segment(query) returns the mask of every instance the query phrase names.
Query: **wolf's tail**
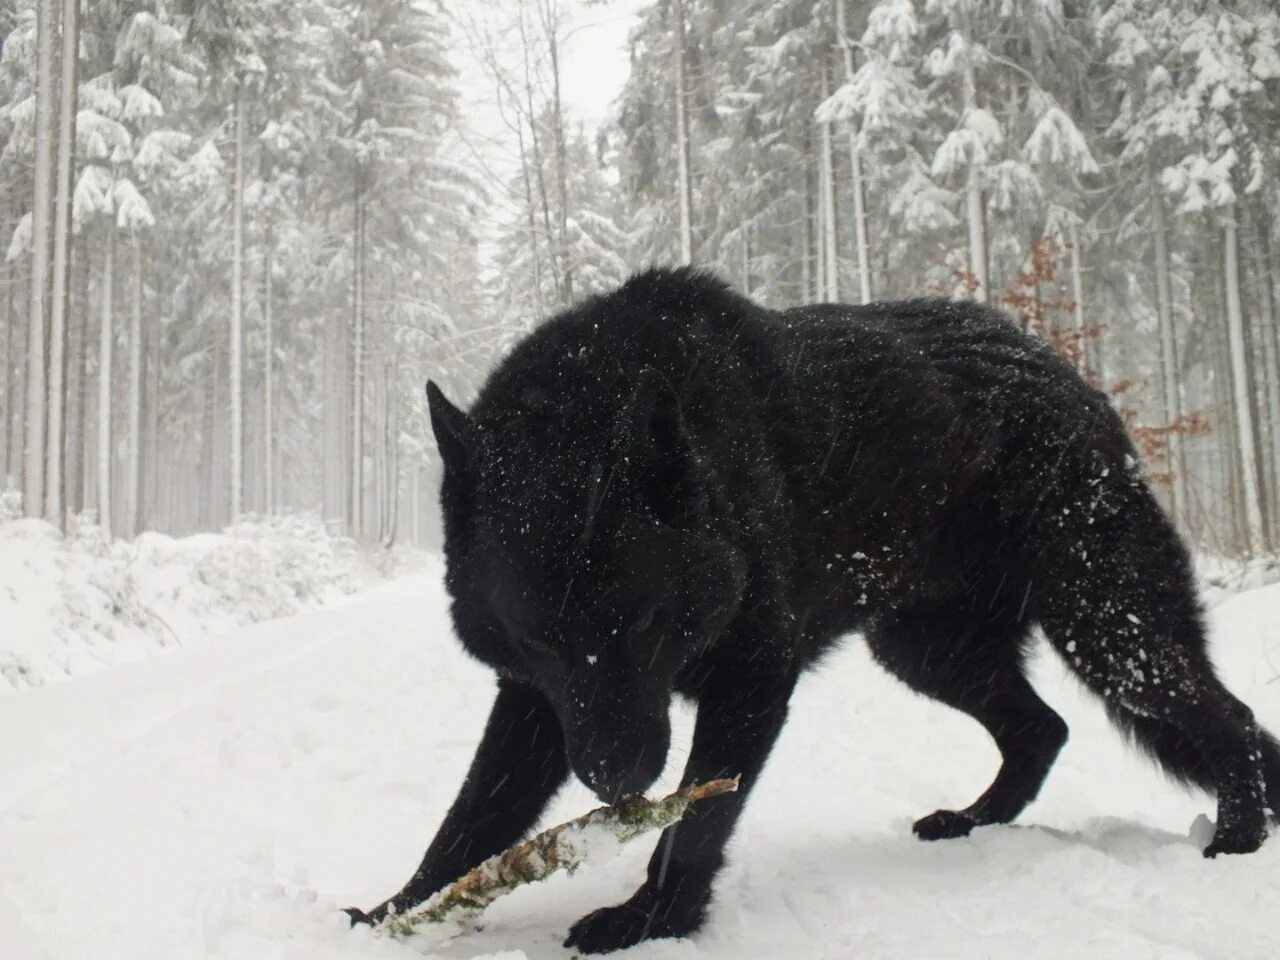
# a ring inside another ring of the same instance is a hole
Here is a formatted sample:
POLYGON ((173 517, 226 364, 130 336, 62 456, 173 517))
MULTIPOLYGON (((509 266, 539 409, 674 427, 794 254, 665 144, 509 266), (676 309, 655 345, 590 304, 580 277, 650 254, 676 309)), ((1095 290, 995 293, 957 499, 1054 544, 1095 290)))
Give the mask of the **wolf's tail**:
POLYGON ((1252 711, 1224 686, 1212 663, 1190 557, 1180 537, 1132 463, 1115 464, 1115 451, 1089 450, 1049 482, 1028 539, 1030 565, 1039 570, 1046 585, 1030 599, 1029 609, 1065 662, 1104 703, 1111 720, 1174 779, 1225 794, 1219 801, 1230 807, 1247 802, 1280 813, 1280 744, 1258 725, 1252 711))
POLYGON ((1169 776, 1181 783, 1199 787, 1211 793, 1216 791, 1217 779, 1206 756, 1180 729, 1159 719, 1140 715, 1113 703, 1106 703, 1106 711, 1110 719, 1125 735, 1128 741, 1158 764, 1169 776))
MULTIPOLYGON (((1156 762, 1167 775, 1182 783, 1199 787, 1212 794, 1216 791, 1218 779, 1213 770, 1211 761, 1178 727, 1159 719, 1141 715, 1110 702, 1105 704, 1108 716, 1132 744, 1156 762)), ((1268 803, 1275 815, 1280 816, 1280 743, 1267 731, 1260 731, 1258 743, 1268 803)))

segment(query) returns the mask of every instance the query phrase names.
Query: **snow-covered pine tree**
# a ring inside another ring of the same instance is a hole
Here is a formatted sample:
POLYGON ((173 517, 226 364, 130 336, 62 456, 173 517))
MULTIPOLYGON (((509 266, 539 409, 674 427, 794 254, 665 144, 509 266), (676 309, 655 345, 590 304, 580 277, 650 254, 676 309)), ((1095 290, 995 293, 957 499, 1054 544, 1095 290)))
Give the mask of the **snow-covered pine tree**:
POLYGON ((929 101, 921 71, 923 28, 912 0, 882 0, 869 10, 861 37, 856 38, 861 61, 853 74, 817 110, 816 117, 848 124, 852 150, 865 160, 864 189, 870 201, 869 217, 882 226, 875 239, 882 263, 896 265, 915 264, 915 270, 882 270, 876 286, 891 296, 908 296, 923 289, 947 287, 949 278, 932 260, 960 223, 955 212, 958 195, 936 182, 927 158, 942 135, 937 126, 941 111, 929 101))
MULTIPOLYGON (((1110 9, 1100 24, 1111 41, 1111 62, 1131 66, 1146 79, 1129 85, 1115 129, 1124 143, 1123 160, 1144 166, 1156 236, 1156 276, 1167 380, 1178 379, 1170 358, 1174 338, 1164 206, 1167 198, 1179 217, 1197 218, 1211 212, 1221 228, 1222 309, 1227 331, 1229 368, 1217 371, 1232 382, 1231 417, 1240 486, 1238 492, 1248 550, 1262 551, 1269 540, 1263 502, 1265 470, 1259 456, 1258 427, 1262 407, 1255 362, 1260 354, 1248 352, 1238 220, 1241 198, 1260 195, 1268 158, 1267 147, 1277 136, 1265 119, 1280 76, 1280 56, 1273 41, 1280 33, 1275 12, 1259 7, 1237 11, 1213 0, 1187 0, 1159 5, 1148 0, 1124 0, 1110 9)), ((1177 398, 1166 394, 1166 408, 1172 413, 1177 398)))
POLYGON ((23 447, 25 428, 26 306, 26 284, 30 275, 30 207, 34 145, 34 84, 36 77, 37 24, 33 3, 27 2, 0 7, 0 187, 4 213, 0 225, 0 250, 4 255, 5 308, 5 358, 2 466, 0 470, 0 484, 22 487, 23 447))
MULTIPOLYGON (((348 38, 336 61, 338 83, 347 92, 350 126, 338 142, 353 171, 347 191, 354 219, 352 254, 351 469, 350 512, 353 532, 377 531, 388 504, 366 490, 374 454, 400 464, 400 436, 365 436, 366 375, 379 369, 371 364, 390 358, 399 414, 385 423, 403 423, 405 408, 420 404, 421 381, 406 389, 402 330, 407 336, 440 338, 454 327, 434 292, 454 246, 441 238, 464 244, 474 242, 468 222, 481 193, 473 173, 447 155, 448 138, 457 116, 453 69, 447 58, 448 34, 437 4, 412 5, 386 0, 350 8, 348 38), (383 453, 369 449, 369 443, 383 446, 383 453)), ((386 500, 398 499, 401 494, 398 477, 386 486, 386 500)))
POLYGON ((79 0, 63 0, 60 4, 61 34, 53 230, 53 248, 49 329, 48 404, 45 453, 47 472, 44 508, 45 519, 61 528, 64 524, 65 467, 63 455, 66 447, 65 405, 66 395, 66 358, 72 234, 72 203, 73 181, 76 164, 75 124, 78 98, 77 73, 80 59, 79 38, 79 0))
POLYGON ((54 49, 56 41, 56 9, 51 1, 38 3, 34 123, 33 194, 30 225, 31 270, 29 292, 26 381, 24 484, 24 509, 28 517, 41 516, 45 506, 46 472, 45 430, 47 401, 46 386, 46 323, 49 246, 51 235, 54 117, 54 49))
MULTIPOLYGON (((568 261, 573 264, 574 284, 579 296, 606 291, 625 279, 627 236, 618 223, 622 212, 584 130, 579 126, 566 135, 565 172, 566 196, 564 252, 568 261)), ((513 211, 499 236, 495 263, 498 282, 496 293, 512 337, 543 316, 544 311, 566 306, 549 272, 541 269, 535 255, 553 242, 543 232, 540 219, 526 207, 531 196, 525 189, 525 175, 522 171, 509 185, 509 201, 513 211), (536 236, 528 237, 531 218, 536 236)), ((547 140, 557 118, 548 110, 536 120, 547 140)), ((506 338, 491 345, 495 356, 510 340, 506 338)), ((537 158, 531 152, 522 159, 526 167, 531 167, 537 158)), ((558 206, 553 212, 553 223, 562 216, 558 206)), ((548 165, 556 161, 543 155, 541 161, 548 165)))

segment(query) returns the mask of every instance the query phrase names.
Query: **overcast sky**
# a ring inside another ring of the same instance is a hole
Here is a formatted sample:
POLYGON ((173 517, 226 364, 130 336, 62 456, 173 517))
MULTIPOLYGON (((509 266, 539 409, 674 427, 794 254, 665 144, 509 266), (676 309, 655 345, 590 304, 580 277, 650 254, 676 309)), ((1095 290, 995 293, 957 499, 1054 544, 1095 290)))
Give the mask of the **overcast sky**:
POLYGON ((578 4, 568 40, 568 56, 564 73, 566 99, 576 114, 592 129, 608 118, 614 100, 625 82, 629 72, 629 57, 626 45, 628 34, 638 21, 637 13, 653 0, 615 0, 585 8, 578 4))
MULTIPOLYGON (((638 21, 637 13, 654 0, 609 0, 589 4, 579 0, 565 0, 568 24, 562 56, 562 96, 570 121, 583 123, 590 134, 610 119, 615 101, 629 73, 628 34, 638 21)), ((463 108, 470 156, 491 179, 491 186, 498 189, 515 171, 519 159, 515 138, 503 122, 497 106, 494 84, 481 66, 467 38, 465 26, 455 30, 456 64, 462 74, 463 108)), ((460 18, 474 25, 476 16, 485 17, 492 30, 500 32, 505 17, 509 23, 517 0, 500 0, 462 10, 460 18)), ((520 62, 517 49, 507 52, 514 71, 520 62)))

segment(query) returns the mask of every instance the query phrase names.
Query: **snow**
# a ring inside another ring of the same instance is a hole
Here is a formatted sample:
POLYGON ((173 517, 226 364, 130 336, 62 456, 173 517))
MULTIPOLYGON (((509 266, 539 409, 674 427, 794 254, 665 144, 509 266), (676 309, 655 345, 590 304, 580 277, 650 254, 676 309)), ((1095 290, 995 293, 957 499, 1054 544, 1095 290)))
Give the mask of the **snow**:
MULTIPOLYGON (((509 895, 486 912, 483 929, 444 940, 397 943, 348 926, 340 906, 376 904, 410 875, 462 778, 485 716, 494 683, 452 640, 437 559, 424 568, 325 608, 201 638, 166 653, 43 687, 0 691, 0 955, 10 960, 233 958, 497 957, 536 960, 570 956, 558 944, 579 915, 628 896, 641 879, 651 843, 640 839, 614 859, 509 895)), ((995 771, 996 751, 974 722, 912 695, 872 665, 863 645, 853 640, 796 691, 791 719, 749 804, 706 928, 696 940, 643 945, 627 957, 713 960, 748 957, 861 958, 1090 958, 1094 960, 1259 960, 1280 955, 1280 838, 1250 857, 1201 858, 1209 800, 1180 791, 1123 746, 1098 709, 1047 655, 1035 662, 1036 685, 1071 724, 1072 737, 1040 798, 1013 827, 978 829, 971 838, 925 845, 910 836, 911 817, 973 800, 995 771)), ((1280 726, 1280 584, 1220 595, 1211 612, 1217 661, 1229 683, 1274 731, 1280 726)), ((555 824, 596 806, 576 783, 561 794, 545 820, 555 824)), ((691 714, 680 707, 671 765, 654 792, 672 786, 687 743, 691 714)))
POLYGON ((221 534, 202 534, 180 539, 149 532, 132 541, 107 541, 96 527, 85 524, 65 538, 43 521, 14 518, 14 505, 0 502, 0 698, 6 686, 40 685, 154 655, 157 650, 252 623, 317 607, 354 591, 361 582, 378 574, 347 540, 331 537, 317 519, 304 515, 242 521, 221 534))

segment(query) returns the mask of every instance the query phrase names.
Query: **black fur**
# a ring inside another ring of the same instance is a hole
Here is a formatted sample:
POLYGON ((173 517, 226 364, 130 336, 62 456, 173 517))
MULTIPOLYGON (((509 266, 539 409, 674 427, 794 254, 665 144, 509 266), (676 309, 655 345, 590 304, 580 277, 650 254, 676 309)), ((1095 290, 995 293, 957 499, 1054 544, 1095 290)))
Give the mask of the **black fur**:
POLYGON ((647 788, 663 767, 669 741, 668 704, 676 692, 698 700, 698 720, 685 783, 741 773, 743 791, 702 804, 659 842, 645 882, 627 904, 596 911, 574 926, 566 943, 586 953, 694 932, 703 920, 727 839, 784 721, 796 677, 842 637, 861 630, 879 662, 915 689, 974 716, 996 740, 1004 762, 989 790, 965 809, 932 813, 915 824, 924 839, 965 835, 976 825, 1008 822, 1034 798, 1068 734, 1064 722, 1036 694, 1023 676, 1024 645, 1036 624, 1111 713, 1172 774, 1218 792, 1218 830, 1206 854, 1253 851, 1265 837, 1264 807, 1280 802, 1280 752, 1212 672, 1186 551, 1140 476, 1137 457, 1112 407, 1048 347, 990 308, 933 300, 767 311, 700 272, 652 270, 549 321, 524 340, 490 377, 471 412, 463 413, 429 387, 432 423, 446 466, 443 490, 448 589, 459 639, 500 676, 498 697, 465 784, 418 870, 399 894, 360 920, 407 908, 526 833, 571 770, 605 800, 647 788))

